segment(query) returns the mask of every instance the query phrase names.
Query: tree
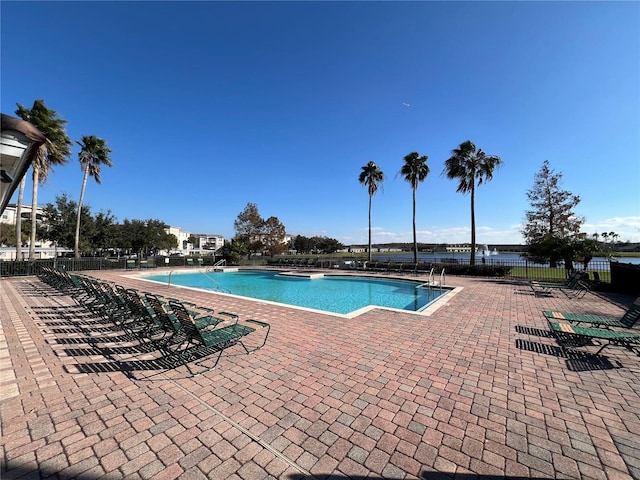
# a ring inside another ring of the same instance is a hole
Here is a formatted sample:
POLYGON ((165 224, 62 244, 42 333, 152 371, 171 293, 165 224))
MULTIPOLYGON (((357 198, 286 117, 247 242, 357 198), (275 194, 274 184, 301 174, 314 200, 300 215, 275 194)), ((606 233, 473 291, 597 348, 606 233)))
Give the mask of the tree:
POLYGON ((236 233, 234 241, 240 242, 245 245, 250 257, 252 253, 258 252, 263 249, 262 236, 264 220, 260 216, 257 205, 251 202, 246 205, 244 210, 240 213, 234 223, 234 229, 236 233))
POLYGON ((178 247, 178 241, 175 235, 167 233, 168 226, 162 221, 158 219, 149 219, 144 222, 145 228, 144 227, 145 241, 144 246, 145 252, 145 256, 149 254, 156 255, 158 251, 163 250, 169 251, 178 247))
POLYGON ((457 191, 464 194, 470 193, 471 207, 471 251, 470 264, 475 265, 476 242, 475 221, 475 188, 483 183, 492 179, 494 169, 502 164, 502 160, 497 156, 485 154, 481 149, 476 149, 476 146, 470 141, 465 141, 452 151, 452 156, 445 161, 445 168, 444 172, 449 179, 456 179, 459 181, 457 191))
POLYGON ((121 243, 117 246, 137 253, 138 258, 147 257, 150 253, 154 255, 160 250, 168 250, 175 249, 178 245, 177 236, 167 233, 166 229, 169 227, 162 221, 157 219, 139 220, 131 220, 125 219, 119 229, 119 235, 121 243))
MULTIPOLYGON (((58 113, 47 108, 43 100, 35 100, 31 110, 17 103, 18 108, 15 113, 21 118, 31 123, 45 136, 46 140, 39 148, 36 157, 32 163, 33 190, 32 194, 31 231, 29 254, 29 260, 35 260, 35 252, 37 216, 37 201, 38 187, 41 182, 45 182, 54 165, 64 164, 71 154, 70 147, 72 143, 65 131, 66 121, 58 117, 58 113)), ((19 201, 23 197, 19 193, 19 201)))
POLYGON ((0 246, 16 245, 15 234, 16 233, 15 226, 9 223, 4 222, 0 222, 0 246))
POLYGON ((534 186, 526 193, 532 208, 526 211, 526 222, 522 230, 523 236, 528 247, 528 257, 536 260, 549 261, 551 266, 555 266, 557 261, 565 256, 560 253, 569 242, 569 238, 578 234, 585 218, 575 215, 574 208, 580 203, 580 197, 560 188, 562 174, 556 172, 550 168, 549 161, 545 160, 539 172, 535 174, 534 186))
POLYGON ((95 250, 99 250, 101 253, 107 249, 111 249, 117 246, 117 235, 118 227, 115 216, 109 211, 105 212, 99 212, 93 220, 94 225, 93 234, 91 245, 95 250))
POLYGON ((309 253, 314 247, 312 239, 308 237, 302 235, 298 235, 292 239, 292 248, 298 253, 309 253))
POLYGON ((422 156, 417 152, 412 152, 404 157, 405 162, 399 173, 412 186, 412 210, 413 214, 412 218, 413 238, 414 264, 418 262, 418 251, 416 229, 416 193, 419 183, 425 180, 430 171, 430 169, 426 162, 428 158, 426 155, 422 156))
POLYGON ((288 249, 288 245, 284 241, 286 233, 285 227, 276 216, 271 216, 263 223, 262 232, 262 241, 267 254, 271 257, 282 253, 288 249))
POLYGON ((239 261, 242 256, 247 255, 248 252, 244 243, 237 241, 239 242, 226 242, 223 246, 220 253, 222 257, 226 260, 227 264, 234 265, 239 264, 239 261))
POLYGON ((193 234, 192 234, 188 236, 187 242, 194 248, 199 248, 199 240, 197 236, 193 234))
POLYGON ((242 244, 242 249, 238 244, 235 251, 238 252, 245 248, 250 257, 252 253, 260 252, 264 252, 272 256, 283 252, 289 247, 284 241, 286 234, 285 226, 280 222, 278 218, 273 216, 265 220, 260 216, 257 205, 253 203, 248 203, 244 210, 240 213, 234 223, 234 227, 236 234, 233 240, 235 245, 235 243, 242 244))
POLYGON ((312 240, 313 246, 313 250, 317 253, 322 253, 329 254, 334 253, 340 249, 344 248, 344 245, 337 240, 332 238, 326 237, 314 237, 310 240, 312 240))
POLYGON ((26 183, 26 175, 24 175, 22 179, 19 187, 16 211, 15 234, 16 256, 16 261, 22 261, 24 257, 23 256, 22 247, 23 243, 22 224, 22 207, 24 191, 26 183))
MULTIPOLYGON (((77 211, 77 204, 65 194, 57 196, 54 204, 50 203, 46 204, 43 209, 44 224, 47 226, 45 234, 46 239, 53 242, 58 246, 71 249, 74 243, 74 232, 75 228, 73 219, 77 211)), ((89 216, 88 209, 85 209, 85 215, 89 216)))
POLYGON ((371 263, 372 255, 372 241, 371 222, 372 200, 373 196, 377 191, 384 180, 384 174, 380 168, 371 160, 367 165, 361 167, 362 170, 359 176, 359 182, 367 188, 369 196, 368 211, 368 259, 371 263))
POLYGON ((145 221, 133 219, 134 220, 124 219, 124 220, 120 228, 120 241, 122 242, 119 246, 136 253, 140 258, 142 254, 142 250, 147 246, 146 226, 145 221))
POLYGON ((101 184, 101 165, 105 165, 111 168, 112 164, 109 155, 111 151, 104 140, 95 136, 82 136, 81 142, 77 142, 80 147, 79 158, 80 165, 84 172, 83 179, 78 207, 74 247, 75 257, 79 259, 80 255, 79 245, 81 213, 87 180, 89 176, 93 177, 97 184, 101 184))

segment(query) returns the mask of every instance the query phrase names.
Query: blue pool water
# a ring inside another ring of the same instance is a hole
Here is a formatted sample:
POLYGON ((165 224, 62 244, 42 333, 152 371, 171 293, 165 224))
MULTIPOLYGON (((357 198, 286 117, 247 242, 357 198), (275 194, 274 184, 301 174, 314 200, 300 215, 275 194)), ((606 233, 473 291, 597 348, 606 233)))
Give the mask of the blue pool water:
MULTIPOLYGON (((347 276, 330 276, 314 279, 281 275, 275 271, 238 271, 236 272, 205 272, 171 274, 171 284, 225 292, 240 296, 343 314, 347 314, 370 305, 418 312, 447 291, 439 288, 422 288, 416 281, 347 276)), ((169 280, 169 274, 144 277, 146 279, 167 284, 169 280)))

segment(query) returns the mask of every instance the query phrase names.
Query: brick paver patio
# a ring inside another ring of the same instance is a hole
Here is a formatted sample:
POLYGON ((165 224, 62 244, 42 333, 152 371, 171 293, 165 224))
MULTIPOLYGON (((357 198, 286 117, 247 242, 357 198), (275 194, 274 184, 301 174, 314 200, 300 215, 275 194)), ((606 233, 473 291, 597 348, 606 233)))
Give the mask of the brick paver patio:
MULTIPOLYGON (((350 319, 203 292, 149 284, 127 276, 131 271, 90 272, 93 276, 169 296, 271 323, 271 332, 265 347, 248 356, 239 346, 226 350, 215 369, 189 379, 185 366, 167 371, 143 370, 129 371, 121 350, 72 343, 80 335, 74 324, 83 314, 68 297, 57 295, 35 277, 0 279, 1 355, 0 384, 2 479, 34 478, 255 479, 351 479, 374 478, 413 479, 563 478, 582 479, 640 479, 640 357, 620 347, 606 348, 601 355, 564 352, 548 334, 543 309, 620 316, 634 297, 590 294, 581 299, 569 299, 561 293, 537 298, 527 287, 499 280, 448 277, 446 283, 464 288, 430 316, 375 310, 350 319)), ((580 351, 596 352, 595 346, 580 351)))

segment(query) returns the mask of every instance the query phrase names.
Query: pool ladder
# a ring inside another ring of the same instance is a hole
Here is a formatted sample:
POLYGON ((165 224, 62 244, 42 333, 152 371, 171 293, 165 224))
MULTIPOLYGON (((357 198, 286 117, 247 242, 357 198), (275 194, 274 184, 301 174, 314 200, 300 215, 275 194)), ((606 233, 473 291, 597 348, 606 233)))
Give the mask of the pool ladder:
POLYGON ((443 268, 440 274, 440 280, 438 281, 434 280, 434 268, 432 268, 429 274, 428 281, 424 283, 417 286, 417 288, 430 288, 436 286, 440 288, 444 286, 445 282, 445 269, 443 268))

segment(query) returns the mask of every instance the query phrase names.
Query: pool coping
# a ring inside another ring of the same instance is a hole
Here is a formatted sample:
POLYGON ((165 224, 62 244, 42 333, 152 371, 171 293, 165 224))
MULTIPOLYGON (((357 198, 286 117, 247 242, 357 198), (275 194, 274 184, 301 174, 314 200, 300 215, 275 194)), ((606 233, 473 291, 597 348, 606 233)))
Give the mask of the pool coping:
MULTIPOLYGON (((172 287, 251 301, 257 303, 289 308, 347 319, 353 319, 373 310, 383 310, 398 313, 403 313, 425 317, 429 317, 442 307, 448 304, 449 300, 465 288, 461 287, 443 285, 437 287, 447 291, 418 311, 414 311, 376 305, 369 305, 345 314, 316 309, 267 300, 200 288, 171 284, 172 287)), ((286 276, 294 276, 310 278, 321 278, 334 276, 348 276, 413 281, 399 275, 383 275, 363 272, 339 271, 329 270, 325 271, 317 270, 285 270, 279 272, 286 276), (315 277, 311 275, 322 275, 322 277, 315 277)), ((145 277, 159 275, 158 271, 167 272, 167 268, 152 271, 138 272, 134 274, 128 273, 124 277, 136 279, 157 284, 160 282, 145 279, 145 277)), ((199 272, 204 269, 184 268, 169 269, 171 274, 182 274, 199 272)), ((275 269, 269 269, 249 267, 241 267, 232 271, 251 270, 271 271, 275 269)))

